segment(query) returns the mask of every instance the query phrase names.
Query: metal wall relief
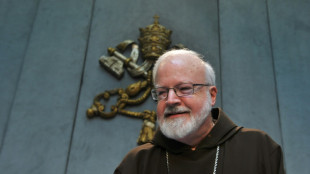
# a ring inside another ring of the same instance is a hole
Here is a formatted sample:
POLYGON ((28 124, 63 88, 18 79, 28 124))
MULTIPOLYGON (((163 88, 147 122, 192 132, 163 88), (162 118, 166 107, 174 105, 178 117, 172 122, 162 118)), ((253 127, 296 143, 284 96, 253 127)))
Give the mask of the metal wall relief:
POLYGON ((167 29, 158 22, 159 17, 155 15, 153 24, 149 25, 145 28, 140 28, 140 36, 138 39, 139 45, 131 40, 126 40, 118 44, 116 48, 108 48, 108 52, 109 56, 101 56, 99 60, 100 65, 117 78, 121 79, 124 73, 124 69, 125 67, 132 77, 139 77, 143 79, 124 88, 119 88, 105 91, 95 96, 92 106, 87 111, 87 117, 90 118, 96 117, 109 118, 113 118, 118 114, 138 118, 143 120, 143 125, 138 140, 138 144, 143 144, 152 140, 155 131, 156 115, 155 111, 145 110, 142 112, 135 112, 125 109, 129 106, 134 106, 143 103, 150 95, 151 88, 153 87, 152 78, 152 69, 156 59, 168 49, 171 43, 170 38, 172 31, 167 29), (107 103, 111 96, 118 96, 117 101, 115 105, 111 106, 110 111, 105 111, 105 106, 100 101, 105 100, 107 103), (138 66, 137 61, 141 52, 144 62, 138 66), (129 57, 124 56, 124 52, 129 49, 132 49, 129 57), (141 92, 142 96, 138 96, 141 92))

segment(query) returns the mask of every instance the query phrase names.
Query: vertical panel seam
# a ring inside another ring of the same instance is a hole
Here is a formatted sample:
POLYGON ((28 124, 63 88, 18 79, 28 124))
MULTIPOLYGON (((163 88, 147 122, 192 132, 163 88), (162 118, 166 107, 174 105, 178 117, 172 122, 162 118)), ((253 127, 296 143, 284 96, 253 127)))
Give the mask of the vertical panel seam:
POLYGON ((71 132, 70 140, 68 148, 68 150, 66 162, 64 174, 67 174, 69 165, 70 158, 71 152, 71 148, 73 143, 73 139, 75 130, 76 122, 78 113, 78 109, 80 101, 81 91, 82 91, 83 81, 84 77, 86 60, 88 52, 88 48, 90 39, 92 25, 94 12, 94 8, 96 0, 92 0, 92 3, 90 19, 88 30, 86 45, 86 48, 84 53, 84 57, 81 76, 80 82, 79 89, 77 94, 78 96, 76 104, 74 118, 72 127, 71 132))
POLYGON ((33 31, 33 30, 37 16, 39 7, 41 1, 39 0, 37 1, 35 9, 36 9, 32 22, 29 34, 26 42, 26 46, 24 50, 23 56, 20 65, 18 75, 15 85, 13 97, 9 107, 9 112, 6 120, 4 126, 5 126, 2 137, 0 147, 0 155, 1 157, 3 147, 4 145, 4 141, 5 141, 8 128, 9 122, 10 124, 10 119, 15 101, 17 93, 17 90, 19 86, 21 77, 24 67, 25 57, 26 57, 29 46, 29 45, 33 31))
POLYGON ((269 8, 268 4, 268 0, 265 0, 266 7, 266 11, 267 15, 266 14, 267 20, 267 24, 268 28, 269 38, 271 53, 272 64, 273 70, 274 86, 275 88, 276 102, 278 113, 278 118, 280 130, 280 138, 282 146, 284 146, 283 138, 282 125, 281 118, 281 114, 279 105, 279 101, 278 88, 276 75, 274 54, 273 53, 273 47, 272 36, 270 22, 269 8))
POLYGON ((220 3, 219 1, 221 0, 218 0, 217 2, 217 6, 218 22, 218 42, 219 52, 218 50, 219 58, 219 76, 220 80, 219 80, 221 88, 220 90, 221 94, 221 101, 220 105, 224 111, 223 100, 223 91, 222 74, 222 62, 221 57, 222 59, 221 52, 221 30, 220 26, 221 28, 220 21, 220 3))

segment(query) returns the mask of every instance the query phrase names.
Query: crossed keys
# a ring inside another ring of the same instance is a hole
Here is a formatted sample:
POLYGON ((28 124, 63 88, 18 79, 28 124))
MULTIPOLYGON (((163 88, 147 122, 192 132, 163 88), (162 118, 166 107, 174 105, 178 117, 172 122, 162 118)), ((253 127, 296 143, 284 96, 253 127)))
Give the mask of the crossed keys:
POLYGON ((113 74, 116 78, 120 79, 123 75, 125 66, 132 77, 143 77, 145 80, 134 83, 128 86, 126 89, 120 88, 109 90, 107 90, 95 96, 92 106, 87 110, 87 117, 92 118, 98 116, 104 118, 112 118, 119 114, 125 115, 131 117, 143 119, 143 124, 137 143, 139 144, 143 144, 151 141, 154 135, 155 129, 156 115, 155 111, 145 110, 142 112, 135 112, 124 109, 129 105, 131 106, 140 104, 144 102, 150 94, 152 86, 152 75, 151 68, 153 65, 155 60, 150 59, 146 59, 141 66, 137 65, 137 61, 139 56, 139 47, 135 42, 130 40, 126 40, 121 43, 116 48, 108 48, 108 52, 110 56, 101 56, 99 60, 101 66, 102 66, 108 71, 113 74), (118 95, 117 103, 111 107, 110 112, 105 112, 105 106, 99 101, 103 100, 108 101, 110 97, 116 95, 118 95), (122 54, 129 46, 133 47, 129 58, 128 58, 122 54), (143 95, 135 99, 132 98, 136 97, 142 91, 144 91, 143 95))

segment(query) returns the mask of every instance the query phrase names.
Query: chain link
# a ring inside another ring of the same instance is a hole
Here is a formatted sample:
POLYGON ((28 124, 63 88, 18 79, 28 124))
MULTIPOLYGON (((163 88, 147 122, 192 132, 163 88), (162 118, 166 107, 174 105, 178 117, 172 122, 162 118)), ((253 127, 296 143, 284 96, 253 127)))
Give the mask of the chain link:
POLYGON ((219 152, 220 148, 218 144, 217 149, 215 161, 213 174, 216 174, 217 167, 218 161, 219 152))

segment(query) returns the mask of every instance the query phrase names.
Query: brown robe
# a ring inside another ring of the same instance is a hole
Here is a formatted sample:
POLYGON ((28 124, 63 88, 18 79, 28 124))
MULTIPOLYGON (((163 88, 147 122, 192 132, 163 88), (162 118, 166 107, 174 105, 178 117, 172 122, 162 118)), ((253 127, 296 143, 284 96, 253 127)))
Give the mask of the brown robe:
POLYGON ((276 143, 265 133, 259 130, 243 128, 236 125, 230 120, 220 108, 214 108, 212 111, 212 117, 217 120, 215 125, 211 131, 198 145, 195 151, 191 150, 191 147, 187 145, 166 137, 158 129, 152 142, 137 147, 130 151, 116 169, 114 174, 168 174, 168 165, 169 167, 169 174, 212 174, 214 169, 216 154, 216 147, 220 147, 217 164, 216 173, 219 174, 285 174, 281 147, 276 143), (168 163, 166 153, 168 151, 168 163))

